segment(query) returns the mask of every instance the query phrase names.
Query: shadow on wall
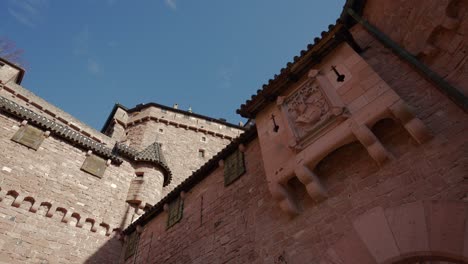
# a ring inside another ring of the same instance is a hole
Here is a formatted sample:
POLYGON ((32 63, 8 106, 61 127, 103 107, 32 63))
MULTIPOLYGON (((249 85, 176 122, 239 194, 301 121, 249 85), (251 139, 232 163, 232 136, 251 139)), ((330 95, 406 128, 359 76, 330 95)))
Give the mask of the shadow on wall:
POLYGON ((112 233, 112 237, 91 256, 83 263, 89 264, 94 263, 104 264, 105 263, 119 263, 121 253, 122 253, 123 240, 120 239, 120 233, 126 226, 128 218, 129 212, 132 208, 129 206, 127 206, 127 209, 121 221, 119 228, 114 229, 112 233))

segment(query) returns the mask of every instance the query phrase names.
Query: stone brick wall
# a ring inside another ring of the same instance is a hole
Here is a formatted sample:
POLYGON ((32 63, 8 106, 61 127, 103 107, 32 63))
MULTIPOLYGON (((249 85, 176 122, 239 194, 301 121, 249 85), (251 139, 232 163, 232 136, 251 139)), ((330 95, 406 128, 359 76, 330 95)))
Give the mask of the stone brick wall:
MULTIPOLYGON (((268 190, 268 185, 260 156, 260 143, 256 140, 247 145, 246 158, 247 173, 229 187, 223 187, 223 169, 219 168, 185 194, 183 220, 166 231, 167 212, 162 212, 143 227, 136 254, 124 263, 342 263, 332 259, 321 259, 326 254, 333 254, 328 250, 351 234, 353 239, 340 246, 342 250, 347 250, 348 256, 359 253, 363 240, 362 228, 369 213, 386 211, 389 220, 396 211, 391 208, 418 208, 422 201, 432 200, 454 202, 450 208, 443 208, 444 203, 424 203, 426 210, 459 210, 461 217, 427 216, 428 224, 438 229, 447 226, 455 226, 459 232, 444 233, 445 231, 431 232, 423 243, 428 243, 429 250, 450 249, 451 256, 468 258, 468 252, 463 250, 463 240, 467 246, 466 233, 468 228, 464 222, 456 222, 466 215, 468 188, 466 181, 468 166, 468 139, 465 134, 468 129, 468 116, 434 86, 374 39, 361 26, 352 27, 352 34, 365 51, 361 56, 372 68, 411 108, 414 113, 428 128, 434 138, 419 146, 401 125, 389 119, 380 120, 371 129, 383 145, 391 154, 391 160, 379 167, 360 143, 354 143, 343 146, 325 157, 314 170, 328 191, 329 197, 320 202, 312 200, 301 183, 293 180, 287 183, 295 190, 295 197, 302 202, 299 216, 290 217, 280 209, 268 190)), ((383 235, 387 234, 380 223, 367 221, 367 226, 375 225, 374 234, 380 230, 383 235)), ((382 263, 378 251, 374 256, 370 255, 369 263, 382 263)), ((461 71, 453 71, 454 78, 463 79, 461 71)), ((376 240, 376 244, 386 246, 389 242, 376 240)), ((357 259, 343 259, 355 263, 365 263, 357 259)), ((398 29, 398 25, 389 24, 389 30, 398 29)), ((379 5, 377 0, 370 8, 379 5)), ((400 30, 406 31, 407 23, 400 30)), ((466 87, 466 81, 462 81, 462 87, 466 87)), ((384 6, 395 4, 385 2, 384 6)), ((386 19, 379 18, 384 24, 386 19)), ((381 256, 390 252, 381 252, 381 256)))
MULTIPOLYGON (((330 197, 322 202, 314 202, 306 193, 305 189, 299 189, 303 185, 293 182, 289 183, 298 187, 297 198, 302 200, 302 213, 294 218, 290 217, 280 209, 269 193, 261 160, 257 158, 260 154, 260 147, 257 140, 247 146, 246 157, 247 174, 228 187, 223 186, 223 170, 219 168, 185 195, 184 204, 184 216, 180 223, 166 230, 167 213, 161 213, 145 226, 139 242, 136 263, 317 263, 330 246, 352 229, 352 221, 365 212, 374 207, 388 208, 414 201, 427 200, 459 200, 466 196, 468 188, 465 182, 467 141, 460 132, 449 139, 439 132, 433 140, 423 145, 417 145, 401 127, 388 119, 375 125, 373 130, 394 156, 394 160, 379 168, 360 144, 354 143, 341 148, 326 158, 319 164, 317 172, 329 190, 330 197)), ((125 263, 134 263, 133 257, 125 263)), ((467 124, 466 116, 460 120, 467 124)))
POLYGON ((102 247, 110 249, 108 253, 99 255, 110 260, 119 256, 120 243, 112 243, 115 229, 123 229, 129 222, 126 216, 129 209, 125 201, 131 177, 135 174, 132 166, 125 161, 120 165, 111 164, 107 167, 102 180, 79 169, 86 157, 86 151, 77 148, 53 136, 46 138, 37 151, 28 148, 10 140, 20 126, 20 121, 0 112, 0 146, 1 151, 0 166, 0 184, 1 194, 0 261, 7 263, 82 263, 102 247))
MULTIPOLYGON (((115 140, 114 140, 82 122, 66 112, 50 103, 21 86, 13 82, 5 83, 4 87, 0 87, 0 95, 12 101, 54 121, 67 126, 84 135, 92 138, 97 141, 105 144, 111 147, 115 144, 115 140)), ((3 70, 0 67, 0 74, 3 70)))
POLYGON ((464 0, 434 0, 424 1, 424 5, 417 1, 410 1, 399 0, 395 1, 367 1, 363 16, 379 29, 414 55, 418 57, 432 69, 454 86, 461 90, 468 97, 468 89, 466 85, 468 78, 468 1, 464 0))
MULTIPOLYGON (((162 150, 169 167, 173 174, 173 178, 170 184, 163 188, 163 197, 201 166, 228 144, 230 140, 222 137, 192 130, 160 122, 149 120, 132 126, 127 129, 127 141, 123 142, 137 149, 143 149, 156 141, 162 144, 162 150), (203 152, 204 157, 201 157, 200 151, 203 152)), ((239 129, 233 131, 229 130, 231 135, 236 138, 239 129)), ((213 126, 219 129, 219 125, 213 126)))

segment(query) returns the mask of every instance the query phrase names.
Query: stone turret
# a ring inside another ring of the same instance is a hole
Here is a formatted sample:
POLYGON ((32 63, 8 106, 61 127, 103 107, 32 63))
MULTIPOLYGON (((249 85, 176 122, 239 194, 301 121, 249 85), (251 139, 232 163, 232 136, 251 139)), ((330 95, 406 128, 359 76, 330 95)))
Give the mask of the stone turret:
POLYGON ((126 200, 127 202, 140 208, 143 208, 148 205, 152 205, 159 201, 161 198, 163 186, 167 185, 170 181, 171 177, 171 173, 162 152, 159 142, 155 142, 142 151, 135 155, 135 160, 134 164, 135 172, 135 178, 131 182, 130 188, 126 200))

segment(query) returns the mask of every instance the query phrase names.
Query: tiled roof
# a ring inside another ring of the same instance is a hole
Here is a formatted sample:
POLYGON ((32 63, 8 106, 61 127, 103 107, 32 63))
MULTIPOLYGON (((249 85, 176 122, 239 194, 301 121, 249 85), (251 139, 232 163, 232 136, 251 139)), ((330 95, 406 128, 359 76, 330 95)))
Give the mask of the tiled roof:
POLYGON ((257 113, 268 103, 274 101, 279 94, 287 87, 291 84, 297 81, 306 74, 307 70, 314 65, 318 64, 323 58, 339 44, 343 42, 349 35, 348 28, 354 24, 354 20, 350 19, 346 12, 349 7, 359 13, 364 9, 365 0, 348 0, 345 4, 341 16, 337 21, 335 25, 329 25, 328 31, 323 31, 320 37, 316 37, 313 44, 309 44, 306 49, 301 51, 299 55, 294 57, 292 62, 288 62, 286 66, 280 70, 280 73, 276 75, 260 88, 256 94, 252 95, 250 100, 247 100, 236 112, 242 116, 248 118, 254 118, 257 113))
POLYGON ((124 234, 129 234, 133 232, 139 224, 142 226, 149 222, 153 218, 163 211, 164 204, 169 203, 178 197, 182 191, 186 192, 205 178, 214 170, 218 167, 218 161, 225 159, 238 148, 240 144, 247 144, 257 137, 257 131, 255 125, 242 134, 214 156, 190 176, 181 183, 172 191, 145 213, 123 231, 124 234))
POLYGON ((159 142, 155 142, 150 145, 145 149, 143 151, 139 152, 131 147, 128 146, 121 143, 116 143, 114 148, 114 152, 138 162, 148 162, 154 164, 158 166, 163 170, 164 178, 164 186, 166 186, 171 182, 172 178, 172 173, 165 159, 160 146, 159 142))
POLYGON ((78 132, 36 113, 4 97, 0 96, 0 108, 11 115, 23 120, 27 120, 31 124, 40 128, 50 131, 51 134, 68 141, 86 150, 90 150, 97 155, 109 159, 118 164, 122 163, 123 160, 117 156, 113 154, 112 150, 103 144, 83 135, 78 132))

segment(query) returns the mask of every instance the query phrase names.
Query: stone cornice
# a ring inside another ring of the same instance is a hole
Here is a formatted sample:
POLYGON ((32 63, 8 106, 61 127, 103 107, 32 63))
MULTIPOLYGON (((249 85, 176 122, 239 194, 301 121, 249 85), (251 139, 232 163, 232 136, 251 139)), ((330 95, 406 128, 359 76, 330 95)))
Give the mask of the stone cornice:
POLYGON ((70 142, 86 150, 90 150, 95 154, 104 158, 109 159, 113 162, 118 164, 122 163, 122 159, 112 153, 112 149, 97 141, 89 137, 83 135, 67 126, 60 124, 34 112, 4 97, 0 96, 0 109, 19 119, 28 121, 31 124, 50 132, 51 134, 70 142))

